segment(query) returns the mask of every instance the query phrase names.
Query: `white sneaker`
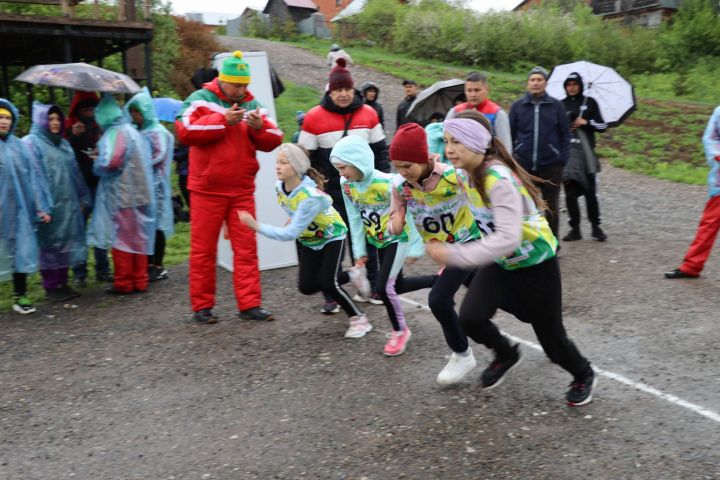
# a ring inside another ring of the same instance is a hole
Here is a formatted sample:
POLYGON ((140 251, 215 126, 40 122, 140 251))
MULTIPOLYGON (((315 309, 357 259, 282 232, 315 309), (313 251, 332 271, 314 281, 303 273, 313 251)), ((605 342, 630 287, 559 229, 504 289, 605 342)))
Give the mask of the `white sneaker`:
POLYGON ((439 374, 437 378, 437 382, 442 385, 450 385, 458 382, 476 366, 476 362, 472 350, 468 348, 469 355, 463 355, 453 352, 450 356, 449 362, 447 364, 439 374))
POLYGON ((358 291, 360 296, 367 298, 371 295, 371 286, 369 281, 367 277, 367 269, 363 266, 358 267, 353 267, 348 270, 349 277, 351 282, 355 287, 358 291))
POLYGON ((368 303, 369 301, 369 299, 365 297, 361 296, 358 292, 358 294, 355 294, 352 298, 353 301, 363 303, 368 303))
POLYGON ((345 333, 345 338, 360 338, 364 336, 373 329, 373 328, 365 314, 361 314, 350 318, 350 326, 345 333))

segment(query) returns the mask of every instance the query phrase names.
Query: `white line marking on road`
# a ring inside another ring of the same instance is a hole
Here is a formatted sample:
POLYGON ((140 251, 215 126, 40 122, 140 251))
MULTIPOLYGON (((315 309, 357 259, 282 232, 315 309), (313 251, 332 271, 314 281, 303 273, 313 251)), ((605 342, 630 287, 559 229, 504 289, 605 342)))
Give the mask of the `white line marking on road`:
MULTIPOLYGON (((643 383, 634 381, 624 376, 598 367, 593 364, 593 369, 599 374, 640 391, 647 393, 694 412, 716 422, 720 423, 720 414, 699 405, 694 404, 674 395, 665 393, 655 388, 643 383)), ((541 352, 543 351, 540 345, 509 334, 506 332, 501 332, 514 341, 530 347, 541 352)), ((414 306, 425 311, 430 312, 430 308, 426 305, 422 304, 410 299, 400 296, 399 298, 406 303, 414 306)))

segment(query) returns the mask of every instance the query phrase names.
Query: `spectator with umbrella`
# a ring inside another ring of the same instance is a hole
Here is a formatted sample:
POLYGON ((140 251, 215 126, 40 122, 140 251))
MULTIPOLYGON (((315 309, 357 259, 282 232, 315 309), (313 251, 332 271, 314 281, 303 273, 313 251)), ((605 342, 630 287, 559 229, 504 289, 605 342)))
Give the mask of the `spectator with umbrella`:
MULTIPOLYGON (((78 91, 74 94, 65 123, 64 133, 72 148, 84 181, 90 192, 92 203, 83 210, 83 218, 85 227, 92 212, 99 178, 93 172, 93 155, 98 141, 101 135, 101 131, 94 118, 94 110, 99 100, 97 93, 91 92, 78 91)), ((111 282, 112 278, 107 250, 97 247, 93 249, 95 261, 95 276, 98 281, 111 282)), ((87 276, 88 272, 87 259, 72 268, 76 286, 83 287, 87 286, 87 276)))

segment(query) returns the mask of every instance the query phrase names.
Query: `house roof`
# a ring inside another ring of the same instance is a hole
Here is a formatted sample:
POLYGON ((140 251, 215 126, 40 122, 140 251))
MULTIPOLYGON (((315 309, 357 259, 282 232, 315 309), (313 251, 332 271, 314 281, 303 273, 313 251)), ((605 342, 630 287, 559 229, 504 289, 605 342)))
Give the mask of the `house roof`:
POLYGON ((317 10, 319 9, 313 0, 284 0, 284 2, 288 7, 303 8, 317 10))
POLYGON ((335 22, 343 19, 357 14, 361 12, 366 4, 368 0, 354 0, 334 16, 331 20, 331 22, 335 22))

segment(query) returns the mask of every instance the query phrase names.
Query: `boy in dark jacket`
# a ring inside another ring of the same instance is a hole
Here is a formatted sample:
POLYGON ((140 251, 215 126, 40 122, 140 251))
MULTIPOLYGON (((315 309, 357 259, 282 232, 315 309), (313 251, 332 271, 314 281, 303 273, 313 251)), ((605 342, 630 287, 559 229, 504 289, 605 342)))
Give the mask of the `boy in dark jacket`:
POLYGON ((564 106, 560 101, 548 95, 545 91, 549 72, 539 66, 532 69, 528 75, 526 95, 514 102, 510 110, 510 124, 513 146, 513 155, 524 168, 533 175, 547 181, 538 184, 547 205, 549 222, 554 235, 558 238, 559 214, 558 205, 560 188, 563 178, 563 167, 567 163, 570 127, 564 106))
POLYGON ((378 101, 379 93, 379 89, 375 83, 371 82, 367 82, 360 86, 361 93, 364 98, 364 103, 374 109, 378 115, 380 123, 384 130, 384 113, 382 104, 378 101))

